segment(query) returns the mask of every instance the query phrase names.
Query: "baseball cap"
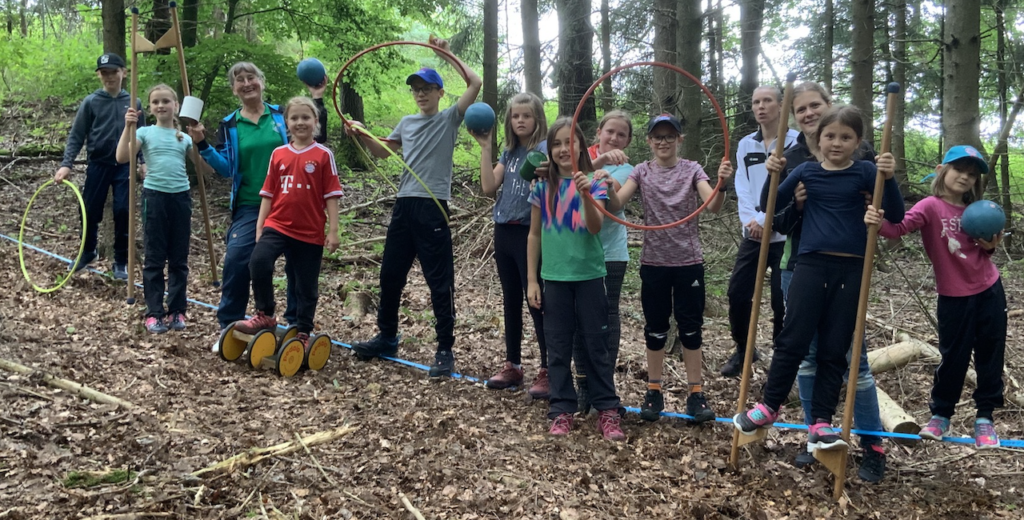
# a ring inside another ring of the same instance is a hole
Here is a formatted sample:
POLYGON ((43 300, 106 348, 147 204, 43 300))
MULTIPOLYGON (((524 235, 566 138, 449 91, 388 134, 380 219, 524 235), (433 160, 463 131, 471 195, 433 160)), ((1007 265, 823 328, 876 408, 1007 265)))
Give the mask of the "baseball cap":
POLYGON ((657 125, 661 123, 669 123, 674 128, 677 133, 682 133, 682 126, 680 120, 671 114, 665 113, 651 119, 647 126, 647 133, 650 134, 657 125))
POLYGON ((418 77, 430 84, 435 84, 440 88, 444 88, 441 76, 433 69, 424 67, 409 76, 406 81, 407 85, 411 85, 414 78, 418 77))
POLYGON ((106 53, 97 58, 97 63, 96 70, 105 69, 112 69, 127 68, 124 59, 116 53, 106 53))
POLYGON ((977 165, 981 173, 985 174, 989 172, 989 166, 977 149, 969 145, 959 145, 950 148, 945 155, 943 160, 943 164, 947 164, 962 159, 966 159, 973 160, 977 165))

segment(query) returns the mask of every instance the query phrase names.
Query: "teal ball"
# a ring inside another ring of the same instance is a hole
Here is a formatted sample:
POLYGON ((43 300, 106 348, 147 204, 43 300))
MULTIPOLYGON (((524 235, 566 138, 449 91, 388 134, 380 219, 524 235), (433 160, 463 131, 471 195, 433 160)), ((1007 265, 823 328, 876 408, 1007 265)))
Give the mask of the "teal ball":
POLYGON ((310 86, 315 86, 319 85, 323 82, 326 75, 326 70, 322 62, 315 58, 308 58, 301 61, 297 67, 297 76, 302 82, 310 86))
POLYGON ((488 104, 481 102, 470 105, 466 111, 464 118, 465 124, 468 130, 475 133, 485 133, 491 130, 495 123, 495 114, 492 108, 488 104))
POLYGON ((977 239, 989 240, 1004 228, 1006 219, 1003 209, 997 203, 987 200, 981 200, 968 205, 961 217, 961 229, 971 237, 977 239))

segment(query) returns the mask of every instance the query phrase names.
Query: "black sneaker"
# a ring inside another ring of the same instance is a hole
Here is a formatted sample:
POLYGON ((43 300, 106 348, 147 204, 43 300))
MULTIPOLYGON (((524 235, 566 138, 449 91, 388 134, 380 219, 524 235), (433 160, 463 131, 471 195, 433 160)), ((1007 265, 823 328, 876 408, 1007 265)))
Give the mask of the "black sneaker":
POLYGON ((794 467, 799 469, 804 468, 816 462, 816 460, 811 452, 810 452, 805 449, 799 452, 796 456, 794 460, 794 467))
POLYGON ((395 357, 397 354, 400 335, 390 340, 384 339, 380 333, 371 339, 365 342, 358 342, 353 344, 352 348, 357 357, 364 361, 377 357, 395 357))
POLYGON ((880 445, 870 444, 865 446, 864 455, 859 468, 858 475, 862 480, 871 483, 876 483, 881 481, 884 477, 886 466, 886 460, 884 450, 880 445))
MULTIPOLYGON (((744 358, 744 352, 736 351, 723 366, 721 370, 721 374, 726 377, 738 377, 742 374, 744 358)), ((755 348, 753 356, 752 363, 759 361, 760 358, 759 353, 755 348)))
POLYGON ((694 418, 690 422, 694 424, 700 424, 709 421, 713 421, 716 417, 714 412, 708 407, 706 398, 703 392, 694 392, 689 395, 686 402, 686 414, 694 418))
POLYGON ((96 259, 98 255, 96 250, 83 252, 76 262, 76 263, 69 267, 69 272, 76 273, 84 269, 96 259))
POLYGON ((664 411, 664 397, 661 391, 648 389, 646 393, 640 414, 642 419, 651 422, 657 421, 660 417, 660 412, 664 411))
POLYGON ((113 265, 113 277, 115 280, 119 280, 123 281, 128 279, 127 264, 115 262, 113 265))
POLYGON ((451 350, 444 350, 442 351, 438 351, 435 355, 435 362, 430 368, 428 373, 430 378, 450 377, 454 370, 455 359, 451 350))
POLYGON ((587 416, 590 412, 592 407, 589 397, 588 385, 586 377, 576 377, 578 405, 578 410, 583 416, 587 416))

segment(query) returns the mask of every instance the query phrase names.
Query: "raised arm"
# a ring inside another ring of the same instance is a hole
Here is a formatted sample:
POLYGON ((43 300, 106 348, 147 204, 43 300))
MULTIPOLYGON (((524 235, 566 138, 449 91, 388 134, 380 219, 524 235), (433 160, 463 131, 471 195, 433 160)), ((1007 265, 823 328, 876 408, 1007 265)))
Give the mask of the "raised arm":
POLYGON ((445 54, 435 51, 438 56, 464 74, 463 77, 467 82, 467 88, 460 97, 457 104, 460 114, 464 114, 468 108, 476 99, 482 86, 482 80, 472 69, 461 60, 450 53, 450 46, 448 41, 431 36, 429 40, 431 44, 441 48, 449 53, 445 54))

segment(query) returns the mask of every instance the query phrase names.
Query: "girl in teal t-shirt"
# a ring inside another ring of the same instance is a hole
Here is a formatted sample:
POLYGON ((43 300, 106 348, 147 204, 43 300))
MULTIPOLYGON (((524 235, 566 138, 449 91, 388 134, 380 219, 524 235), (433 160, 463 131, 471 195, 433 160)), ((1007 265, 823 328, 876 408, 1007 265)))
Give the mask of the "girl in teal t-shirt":
POLYGON ((607 342, 607 301, 604 284, 605 269, 603 248, 598 236, 604 216, 584 199, 583 192, 589 192, 595 205, 603 207, 608 194, 604 182, 592 181, 593 166, 585 149, 583 132, 567 118, 560 118, 551 125, 547 136, 550 171, 547 179, 537 182, 530 195, 531 221, 527 247, 528 269, 528 301, 533 308, 541 308, 542 294, 538 273, 543 280, 544 331, 548 352, 550 395, 549 417, 552 421, 549 432, 553 435, 567 435, 572 429, 573 415, 578 409, 577 394, 572 381, 571 366, 574 335, 579 332, 586 352, 585 363, 592 406, 599 411, 598 425, 604 439, 619 441, 626 439, 620 427, 622 408, 614 387, 613 370, 607 342), (573 172, 570 142, 574 152, 578 154, 577 163, 581 171, 573 172))

